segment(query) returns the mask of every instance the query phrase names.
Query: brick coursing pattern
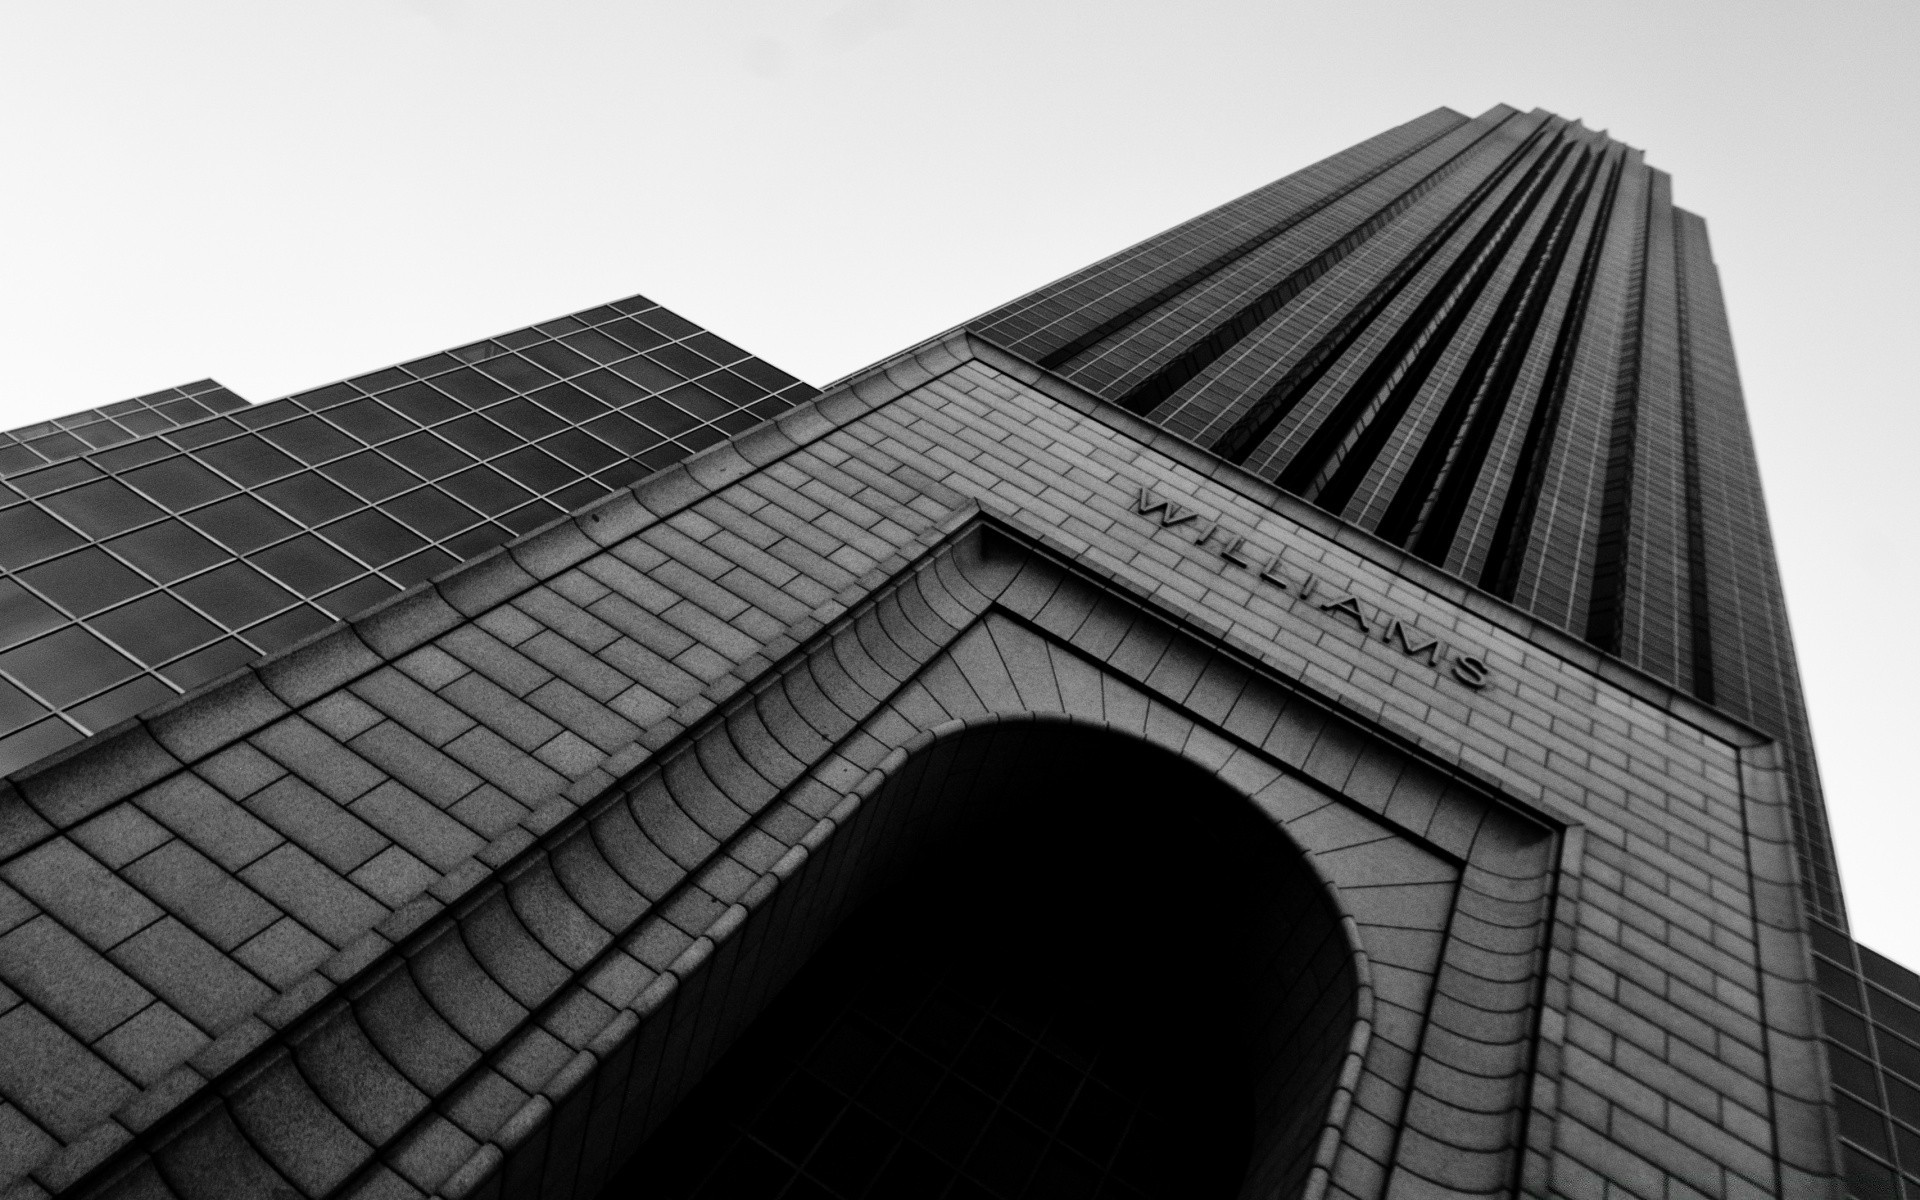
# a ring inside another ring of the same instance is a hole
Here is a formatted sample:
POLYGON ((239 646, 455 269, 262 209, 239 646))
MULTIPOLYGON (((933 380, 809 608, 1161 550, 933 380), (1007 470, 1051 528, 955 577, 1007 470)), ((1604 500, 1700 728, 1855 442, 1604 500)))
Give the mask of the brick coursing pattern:
POLYGON ((1169 747, 1264 806, 1320 861, 1354 920, 1373 996, 1363 1065, 1343 1085, 1313 1187, 1358 1196, 1523 1190, 1535 1195, 1803 1194, 1831 1177, 1829 1126, 1774 747, 1744 728, 977 340, 960 335, 908 352, 804 407, 319 638, 14 778, 0 804, 0 1165, 24 1196, 80 1189, 145 1194, 561 1194, 604 1168, 621 1131, 645 1127, 626 1082, 642 1078, 663 1097, 752 1007, 715 969, 759 904, 796 906, 818 872, 799 869, 918 742, 960 718, 1067 712, 1169 747), (1487 657, 1497 682, 1473 694, 1351 625, 1336 624, 1129 513, 1141 485, 1178 496, 1365 599, 1487 657))

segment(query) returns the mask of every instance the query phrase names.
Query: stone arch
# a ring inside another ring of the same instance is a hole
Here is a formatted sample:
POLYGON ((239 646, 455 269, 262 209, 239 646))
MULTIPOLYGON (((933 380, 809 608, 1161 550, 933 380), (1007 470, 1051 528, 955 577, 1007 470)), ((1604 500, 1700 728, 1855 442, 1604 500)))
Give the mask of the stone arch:
MULTIPOLYGON (((895 751, 763 910, 767 933, 742 929, 745 942, 777 941, 781 981, 798 971, 858 912, 924 895, 926 875, 952 880, 959 869, 986 876, 981 886, 1029 887, 1042 875, 1039 892, 1066 911, 1031 912, 1009 921, 1006 905, 982 901, 979 911, 1007 938, 1087 938, 1111 951, 1128 939, 1084 924, 1110 919, 1134 924, 1137 987, 1156 993, 1163 1027, 1141 1034, 1182 1040, 1217 1059, 1206 1067, 1243 1108, 1246 1167, 1220 1196, 1292 1197, 1326 1178, 1370 1036, 1373 1003, 1369 969, 1352 918, 1342 911, 1337 889, 1281 827, 1210 769, 1145 738, 1098 721, 1023 712, 947 722, 895 751), (1199 1037, 1191 1026, 1205 1007, 1216 1022, 1215 1036, 1199 1037)), ((645 1152, 601 1194, 612 1200, 660 1159, 645 1152)), ((708 986, 705 1005, 730 1005, 708 986)), ((739 1029, 751 1013, 736 1013, 728 1024, 739 1029)))
POLYGON ((1475 791, 1366 738, 1312 695, 1267 679, 1231 648, 1206 642, 997 535, 971 529, 930 553, 839 619, 694 707, 625 760, 452 876, 214 1054, 195 1058, 211 1088, 183 1076, 127 1110, 134 1136, 92 1147, 79 1193, 192 1200, 237 1195, 470 1198, 591 1196, 794 969, 797 915, 848 881, 819 858, 850 853, 849 825, 920 752, 973 742, 970 729, 1013 740, 1065 718, 1159 747, 1206 772, 1284 829, 1337 888, 1345 940, 1355 951, 1356 1021, 1324 1121, 1290 1148, 1313 1147, 1304 1194, 1382 1195, 1411 1154, 1424 1155, 1424 1178, 1500 1186, 1507 1178, 1531 989, 1534 858, 1475 791), (1427 1072, 1461 1037, 1511 1050, 1514 1066, 1497 1077, 1427 1072), (1471 976, 1446 984, 1455 899, 1478 912, 1471 976), (1483 849, 1498 878, 1475 884, 1470 868, 1483 849), (1430 1007, 1447 1037, 1422 1040, 1430 1007))

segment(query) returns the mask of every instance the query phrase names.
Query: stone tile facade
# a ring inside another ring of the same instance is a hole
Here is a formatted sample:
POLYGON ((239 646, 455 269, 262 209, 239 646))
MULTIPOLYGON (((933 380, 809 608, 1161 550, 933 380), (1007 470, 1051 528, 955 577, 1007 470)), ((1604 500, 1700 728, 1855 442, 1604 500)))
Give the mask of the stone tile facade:
POLYGON ((1301 858, 1292 907, 1312 982, 1281 993, 1260 1044, 1330 1055, 1262 1096, 1268 1124, 1312 1112, 1311 1139, 1261 1141, 1260 1185, 1322 1195, 1799 1196, 1833 1191, 1831 1123, 1777 745, 1730 719, 975 337, 960 333, 896 357, 797 410, 13 779, 0 800, 0 1164, 16 1196, 588 1196, 841 918, 945 822, 976 820, 1036 764, 1103 752, 1176 756, 1261 813, 1301 858))

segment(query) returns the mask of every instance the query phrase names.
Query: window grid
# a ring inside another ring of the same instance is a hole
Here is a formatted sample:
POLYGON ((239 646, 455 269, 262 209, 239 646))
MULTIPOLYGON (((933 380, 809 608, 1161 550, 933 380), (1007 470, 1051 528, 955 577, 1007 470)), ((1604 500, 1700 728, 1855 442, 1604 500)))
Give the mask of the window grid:
POLYGON ((815 390, 643 297, 631 298, 254 407, 209 381, 12 432, 0 444, 0 770, 6 772, 299 639, 810 398, 815 390), (128 422, 146 412, 191 418, 141 438, 125 430, 128 422), (102 445, 53 458, 86 432, 102 445))
POLYGON ((1843 933, 1817 922, 1812 924, 1816 954, 1814 962, 1840 1129, 1847 1195, 1864 1200, 1920 1200, 1920 977, 1866 948, 1856 946, 1843 933))

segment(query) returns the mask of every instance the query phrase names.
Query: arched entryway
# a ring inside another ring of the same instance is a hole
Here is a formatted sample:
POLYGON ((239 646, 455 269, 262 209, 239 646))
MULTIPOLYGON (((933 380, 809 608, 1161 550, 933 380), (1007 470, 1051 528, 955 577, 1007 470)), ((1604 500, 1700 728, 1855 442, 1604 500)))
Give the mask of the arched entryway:
POLYGON ((607 1200, 1017 1198, 1294 1196, 1315 1158, 1362 1003, 1359 960, 1329 889, 1279 828, 1205 769, 1139 738, 1073 722, 1020 720, 946 731, 911 754, 806 868, 839 876, 782 936, 813 942, 804 966, 600 1194, 607 1200))

